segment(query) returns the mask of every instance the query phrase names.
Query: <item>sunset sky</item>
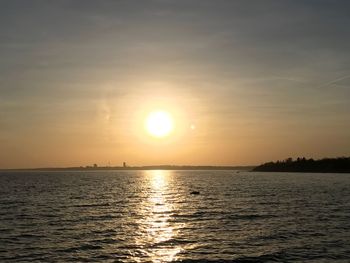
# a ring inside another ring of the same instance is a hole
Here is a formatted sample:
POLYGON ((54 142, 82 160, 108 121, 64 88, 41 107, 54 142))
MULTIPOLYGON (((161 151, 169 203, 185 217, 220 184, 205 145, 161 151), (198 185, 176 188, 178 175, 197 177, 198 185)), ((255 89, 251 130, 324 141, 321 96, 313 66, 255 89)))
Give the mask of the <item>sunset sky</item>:
POLYGON ((172 1, 168 0, 140 1, 30 1, 0 0, 0 168, 58 167, 88 165, 121 165, 124 161, 131 165, 174 164, 199 165, 252 165, 272 160, 301 156, 316 158, 350 156, 350 1, 242 1, 172 1), (150 113, 161 110, 172 117, 172 131, 166 136, 157 138, 148 133, 145 122, 150 113))

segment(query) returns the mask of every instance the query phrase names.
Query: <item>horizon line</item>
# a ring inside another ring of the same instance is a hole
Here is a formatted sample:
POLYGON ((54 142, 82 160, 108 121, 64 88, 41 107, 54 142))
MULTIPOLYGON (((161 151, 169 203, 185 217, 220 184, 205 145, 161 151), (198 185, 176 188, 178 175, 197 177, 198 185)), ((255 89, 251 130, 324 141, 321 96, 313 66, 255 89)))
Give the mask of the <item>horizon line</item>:
POLYGON ((169 165, 166 164, 162 165, 153 165, 131 166, 100 166, 96 165, 96 166, 92 165, 84 166, 59 167, 45 167, 23 168, 0 168, 0 171, 21 170, 23 171, 28 170, 33 170, 37 171, 44 170, 42 171, 57 170, 155 170, 159 169, 166 170, 184 170, 189 169, 187 170, 211 169, 213 170, 218 169, 225 170, 234 169, 238 170, 246 168, 246 169, 255 167, 258 165, 169 165))

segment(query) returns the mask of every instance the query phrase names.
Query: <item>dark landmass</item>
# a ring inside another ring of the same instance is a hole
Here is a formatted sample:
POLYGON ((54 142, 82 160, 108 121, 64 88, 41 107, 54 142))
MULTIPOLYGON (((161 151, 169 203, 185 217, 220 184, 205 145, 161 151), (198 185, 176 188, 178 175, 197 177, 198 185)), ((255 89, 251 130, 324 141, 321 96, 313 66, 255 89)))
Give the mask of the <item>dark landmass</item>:
POLYGON ((291 158, 282 161, 272 162, 265 163, 259 166, 255 167, 252 171, 266 172, 299 172, 322 173, 350 173, 350 157, 328 158, 321 159, 317 160, 312 159, 308 159, 304 158, 298 158, 294 160, 291 158))
POLYGON ((10 171, 8 170, 17 171, 25 171, 23 170, 32 171, 88 171, 111 170, 237 170, 248 171, 252 170, 255 166, 198 166, 176 165, 164 165, 142 166, 100 166, 95 165, 91 166, 70 167, 58 168, 41 168, 19 169, 1 169, 4 171, 10 171))

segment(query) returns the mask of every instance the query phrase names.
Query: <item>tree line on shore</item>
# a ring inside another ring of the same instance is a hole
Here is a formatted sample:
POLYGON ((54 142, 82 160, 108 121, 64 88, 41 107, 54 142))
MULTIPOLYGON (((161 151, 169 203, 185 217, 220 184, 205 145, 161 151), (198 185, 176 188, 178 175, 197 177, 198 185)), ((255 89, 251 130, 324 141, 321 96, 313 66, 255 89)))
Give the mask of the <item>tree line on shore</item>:
POLYGON ((299 157, 294 160, 292 158, 288 158, 282 161, 270 162, 265 163, 254 168, 253 171, 270 172, 308 172, 331 173, 350 173, 350 157, 326 158, 315 160, 311 158, 307 159, 304 157, 299 157))

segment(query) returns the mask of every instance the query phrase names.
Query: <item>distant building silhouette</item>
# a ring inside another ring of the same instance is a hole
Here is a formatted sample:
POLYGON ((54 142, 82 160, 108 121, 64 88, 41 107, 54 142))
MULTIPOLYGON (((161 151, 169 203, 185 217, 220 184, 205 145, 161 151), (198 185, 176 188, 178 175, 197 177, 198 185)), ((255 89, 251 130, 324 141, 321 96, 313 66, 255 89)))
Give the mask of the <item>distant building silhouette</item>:
POLYGON ((127 166, 126 162, 123 162, 123 167, 126 168, 127 166))

